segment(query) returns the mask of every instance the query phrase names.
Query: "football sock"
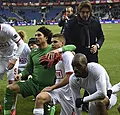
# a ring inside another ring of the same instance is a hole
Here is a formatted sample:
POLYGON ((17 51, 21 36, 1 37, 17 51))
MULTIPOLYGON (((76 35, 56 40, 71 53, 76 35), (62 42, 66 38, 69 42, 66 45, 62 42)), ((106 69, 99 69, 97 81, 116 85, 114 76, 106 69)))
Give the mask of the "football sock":
POLYGON ((54 115, 55 113, 55 106, 51 106, 50 109, 50 115, 54 115))
POLYGON ((14 103, 14 92, 7 88, 6 91, 6 93, 4 99, 4 115, 10 115, 12 106, 14 103))
POLYGON ((44 115, 44 109, 42 108, 37 108, 33 110, 33 114, 36 115, 44 115))
POLYGON ((18 96, 15 94, 14 95, 14 102, 12 106, 11 110, 14 109, 16 109, 17 99, 18 96))

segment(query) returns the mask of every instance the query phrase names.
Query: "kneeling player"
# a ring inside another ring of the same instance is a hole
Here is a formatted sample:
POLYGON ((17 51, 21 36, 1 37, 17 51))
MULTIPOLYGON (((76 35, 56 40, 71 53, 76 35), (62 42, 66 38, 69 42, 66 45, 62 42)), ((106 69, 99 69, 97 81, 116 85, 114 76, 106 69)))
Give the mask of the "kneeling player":
MULTIPOLYGON (((35 107, 36 107, 33 112, 34 114, 35 115, 44 115, 44 108, 43 110, 44 104, 51 102, 53 104, 55 104, 60 103, 61 105, 61 111, 60 115, 72 115, 74 111, 73 107, 73 103, 71 95, 71 91, 69 87, 69 83, 68 85, 70 75, 74 72, 73 71, 71 63, 74 56, 72 52, 68 51, 65 52, 61 54, 62 56, 62 60, 57 63, 55 67, 56 69, 56 83, 55 85, 44 88, 41 93, 38 94, 36 98, 36 103, 35 107)), ((52 43, 52 48, 55 49, 62 47, 65 43, 65 39, 64 39, 63 35, 59 34, 55 34, 55 36, 54 34, 51 41, 52 43)))

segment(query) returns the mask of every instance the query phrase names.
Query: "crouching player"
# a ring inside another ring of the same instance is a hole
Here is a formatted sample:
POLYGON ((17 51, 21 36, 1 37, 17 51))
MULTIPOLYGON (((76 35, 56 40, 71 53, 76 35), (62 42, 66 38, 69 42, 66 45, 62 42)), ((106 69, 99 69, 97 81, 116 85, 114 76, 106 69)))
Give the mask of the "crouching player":
POLYGON ((110 81, 109 82, 109 77, 105 69, 100 64, 92 62, 91 63, 87 63, 87 59, 85 55, 80 53, 79 53, 75 55, 73 59, 72 64, 74 72, 75 73, 71 75, 70 80, 69 82, 72 94, 74 105, 76 113, 76 115, 81 115, 81 107, 83 103, 88 102, 90 103, 89 108, 89 115, 108 115, 107 110, 108 109, 109 109, 114 105, 116 104, 117 98, 115 94, 112 94, 110 100, 107 96, 107 90, 112 87, 110 81), (84 88, 89 94, 90 95, 83 98, 80 98, 80 88, 84 88))
MULTIPOLYGON (((71 98, 71 93, 68 82, 69 82, 69 78, 70 76, 73 72, 72 65, 71 65, 73 57, 74 57, 73 53, 69 51, 65 51, 67 52, 62 53, 62 60, 61 60, 55 65, 56 73, 56 84, 51 86, 49 86, 43 89, 42 92, 37 95, 36 100, 35 107, 34 112, 33 110, 34 115, 44 115, 44 108, 43 110, 44 104, 51 102, 53 105, 60 103, 58 104, 61 104, 61 111, 60 115, 72 115, 74 111, 73 107, 73 103, 71 98)), ((52 48, 55 49, 59 48, 65 45, 65 40, 63 35, 61 34, 54 34, 51 40, 52 46, 52 48)))

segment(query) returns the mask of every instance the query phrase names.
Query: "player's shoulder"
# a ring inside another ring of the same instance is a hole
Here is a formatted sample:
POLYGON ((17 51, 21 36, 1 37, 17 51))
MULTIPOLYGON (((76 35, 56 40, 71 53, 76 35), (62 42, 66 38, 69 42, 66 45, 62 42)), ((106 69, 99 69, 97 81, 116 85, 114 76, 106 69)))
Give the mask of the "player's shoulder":
POLYGON ((1 24, 0 23, 0 27, 2 31, 7 32, 15 30, 14 29, 11 25, 7 24, 3 24, 5 23, 1 24))
POLYGON ((4 24, 0 24, 1 27, 4 28, 14 28, 8 24, 2 23, 4 24))
POLYGON ((66 56, 70 56, 73 55, 73 52, 69 51, 64 51, 66 52, 62 53, 62 57, 66 56))
POLYGON ((88 65, 88 70, 93 73, 100 73, 101 75, 101 72, 105 72, 105 70, 103 66, 97 63, 93 62, 89 63, 88 63, 87 67, 88 65))

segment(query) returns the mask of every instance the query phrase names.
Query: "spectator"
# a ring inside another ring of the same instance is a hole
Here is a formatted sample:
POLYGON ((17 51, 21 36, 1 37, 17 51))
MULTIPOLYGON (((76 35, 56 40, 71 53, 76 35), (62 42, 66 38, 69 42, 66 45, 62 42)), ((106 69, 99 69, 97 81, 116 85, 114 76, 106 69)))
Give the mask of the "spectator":
POLYGON ((67 25, 68 21, 69 20, 73 18, 74 16, 73 12, 73 8, 71 6, 67 6, 69 7, 65 7, 67 8, 62 11, 63 15, 61 18, 59 23, 57 24, 61 27, 62 27, 61 33, 64 33, 64 30, 67 25))

